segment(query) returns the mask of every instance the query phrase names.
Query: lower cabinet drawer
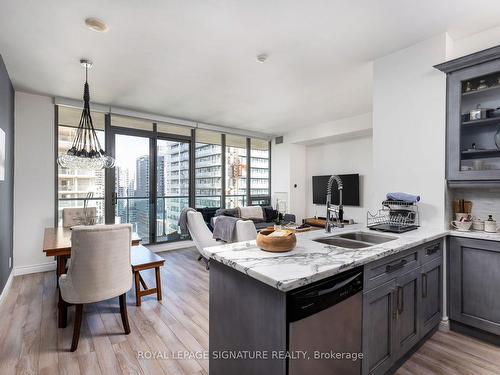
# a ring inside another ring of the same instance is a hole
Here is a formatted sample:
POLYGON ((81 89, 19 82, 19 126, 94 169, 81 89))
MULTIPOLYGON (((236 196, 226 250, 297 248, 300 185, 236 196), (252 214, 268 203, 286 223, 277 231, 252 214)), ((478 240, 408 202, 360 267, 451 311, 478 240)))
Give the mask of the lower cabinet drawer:
POLYGON ((420 252, 421 264, 424 264, 438 258, 442 258, 443 252, 443 240, 440 239, 440 240, 428 243, 424 245, 422 245, 420 252))
POLYGON ((412 248, 412 249, 399 253, 393 256, 387 257, 369 264, 365 266, 364 281, 364 290, 366 291, 376 287, 406 272, 419 266, 419 248, 412 248))

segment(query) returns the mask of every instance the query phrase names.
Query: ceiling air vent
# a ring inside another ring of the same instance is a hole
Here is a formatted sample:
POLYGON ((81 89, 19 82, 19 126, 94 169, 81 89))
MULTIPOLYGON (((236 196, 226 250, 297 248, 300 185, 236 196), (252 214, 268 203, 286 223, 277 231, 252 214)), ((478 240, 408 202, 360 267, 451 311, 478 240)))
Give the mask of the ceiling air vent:
POLYGON ((275 144, 282 144, 283 142, 283 136, 279 136, 275 138, 275 144))

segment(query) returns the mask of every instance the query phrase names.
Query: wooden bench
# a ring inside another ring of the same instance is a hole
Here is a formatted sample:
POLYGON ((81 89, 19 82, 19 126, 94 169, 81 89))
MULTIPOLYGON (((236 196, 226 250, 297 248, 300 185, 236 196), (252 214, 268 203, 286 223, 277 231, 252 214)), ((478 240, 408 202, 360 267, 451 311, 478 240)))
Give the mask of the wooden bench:
POLYGON ((164 265, 165 259, 156 254, 142 245, 131 247, 131 262, 135 280, 136 302, 136 306, 141 306, 141 300, 142 296, 148 295, 156 293, 157 295, 157 301, 162 299, 161 285, 160 268, 164 265), (156 288, 149 288, 142 277, 140 271, 151 269, 155 268, 156 284, 156 288), (141 291, 141 284, 143 289, 141 291))

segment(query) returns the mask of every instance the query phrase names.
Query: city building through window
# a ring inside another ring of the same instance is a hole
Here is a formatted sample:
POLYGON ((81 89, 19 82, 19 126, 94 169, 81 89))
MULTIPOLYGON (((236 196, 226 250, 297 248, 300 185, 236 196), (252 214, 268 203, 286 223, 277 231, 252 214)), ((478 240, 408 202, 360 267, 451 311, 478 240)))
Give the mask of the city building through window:
MULTIPOLYGON (((117 164, 107 177, 104 170, 94 171, 74 170, 58 167, 57 186, 57 210, 58 224, 62 225, 62 210, 66 207, 83 207, 86 198, 88 207, 96 207, 97 223, 131 223, 145 244, 152 242, 170 242, 189 238, 181 234, 177 224, 181 210, 190 206, 198 208, 231 208, 248 205, 270 205, 270 144, 268 140, 240 136, 202 129, 193 130, 188 127, 166 123, 161 123, 111 114, 108 128, 105 113, 92 112, 93 123, 102 146, 111 138, 111 149, 117 164), (106 183, 111 184, 115 189, 106 189, 106 183)), ((66 152, 71 146, 82 110, 76 108, 58 107, 58 155, 66 152)))

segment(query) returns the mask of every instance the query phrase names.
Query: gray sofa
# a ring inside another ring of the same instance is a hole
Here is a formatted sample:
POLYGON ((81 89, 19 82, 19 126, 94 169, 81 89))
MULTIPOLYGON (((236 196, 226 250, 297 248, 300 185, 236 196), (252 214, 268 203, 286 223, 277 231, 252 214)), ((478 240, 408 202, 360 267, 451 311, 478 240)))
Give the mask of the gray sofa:
MULTIPOLYGON (((277 215, 277 211, 272 208, 272 206, 262 206, 264 216, 264 220, 255 219, 251 219, 254 223, 257 230, 260 230, 275 224, 274 220, 277 215)), ((227 216, 238 217, 238 211, 236 208, 230 209, 224 209, 220 208, 222 209, 217 209, 215 213, 215 217, 220 216, 227 216)), ((283 219, 285 223, 295 222, 296 218, 294 214, 285 214, 283 219)), ((212 219, 212 226, 213 224, 213 217, 212 219)))

